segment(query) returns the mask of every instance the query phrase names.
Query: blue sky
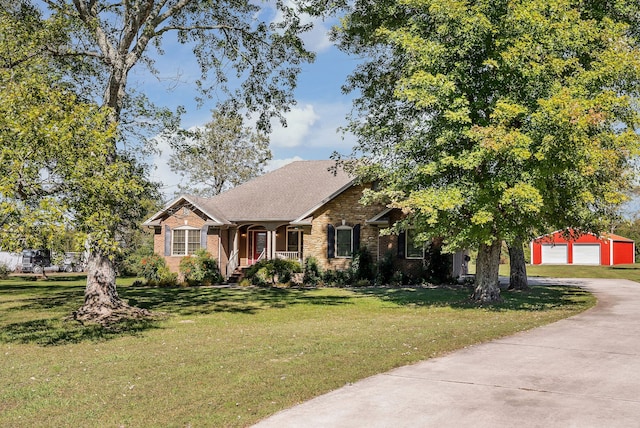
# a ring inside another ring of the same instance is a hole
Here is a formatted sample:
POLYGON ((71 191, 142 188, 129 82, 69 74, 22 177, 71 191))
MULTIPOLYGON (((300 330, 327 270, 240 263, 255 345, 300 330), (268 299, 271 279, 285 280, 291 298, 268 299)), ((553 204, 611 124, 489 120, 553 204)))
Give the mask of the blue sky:
MULTIPOLYGON (((295 93, 297 103, 286 116, 288 126, 284 129, 277 120, 273 122, 273 131, 270 136, 270 145, 273 157, 267 169, 274 169, 294 160, 328 159, 334 151, 349 154, 354 143, 354 137, 339 132, 338 128, 346 124, 346 116, 351 109, 352 97, 342 94, 341 87, 357 63, 358 59, 347 56, 334 47, 328 38, 328 31, 335 21, 316 21, 313 30, 303 36, 307 48, 316 53, 316 62, 303 66, 295 93)), ((187 110, 182 122, 183 127, 189 128, 203 125, 211 119, 211 109, 216 105, 214 100, 199 108, 195 100, 197 94, 195 82, 199 76, 199 69, 190 51, 177 44, 165 43, 165 55, 157 59, 160 78, 152 76, 142 66, 132 69, 129 78, 129 85, 143 91, 158 105, 174 108, 182 104, 187 110)), ((168 143, 160 142, 161 154, 152 160, 156 168, 151 178, 163 183, 163 193, 167 199, 172 198, 180 178, 170 170, 166 163, 171 153, 168 143)))

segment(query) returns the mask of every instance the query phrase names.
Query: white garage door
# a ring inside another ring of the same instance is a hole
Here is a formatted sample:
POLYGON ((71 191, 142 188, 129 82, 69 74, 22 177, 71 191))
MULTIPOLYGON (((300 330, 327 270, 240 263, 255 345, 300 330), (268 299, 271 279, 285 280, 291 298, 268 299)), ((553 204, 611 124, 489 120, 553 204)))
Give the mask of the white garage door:
POLYGON ((583 264, 600 265, 600 244, 573 244, 573 264, 583 264))
POLYGON ((542 244, 541 260, 542 264, 568 264, 568 252, 566 244, 550 245, 552 244, 542 244))

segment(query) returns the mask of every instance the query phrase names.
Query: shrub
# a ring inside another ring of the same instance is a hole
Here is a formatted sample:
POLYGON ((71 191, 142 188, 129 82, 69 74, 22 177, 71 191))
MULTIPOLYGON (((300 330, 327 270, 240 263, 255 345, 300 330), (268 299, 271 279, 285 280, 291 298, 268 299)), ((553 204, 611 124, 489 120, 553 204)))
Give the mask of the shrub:
POLYGON ((149 285, 161 287, 173 287, 177 285, 178 274, 174 272, 171 272, 167 266, 162 266, 158 271, 159 280, 151 281, 147 284, 149 285))
POLYGON ((395 271, 389 281, 390 285, 395 286, 401 286, 406 283, 405 282, 405 275, 400 271, 395 271))
POLYGON ((349 269, 350 270, 328 270, 324 272, 323 278, 323 282, 327 285, 337 287, 342 287, 351 285, 354 279, 354 275, 353 271, 349 269))
POLYGON ((452 259, 450 255, 442 253, 442 243, 434 240, 428 247, 426 257, 426 262, 424 268, 424 273, 423 277, 432 283, 439 284, 451 282, 451 271, 452 259))
POLYGON ((303 284, 317 286, 322 280, 322 273, 317 260, 315 257, 311 256, 306 258, 304 266, 303 284))
POLYGON ((367 287, 371 286, 371 284, 370 280, 366 279, 359 279, 354 283, 354 287, 367 287))
POLYGON ((246 277, 255 285, 259 286, 274 285, 277 283, 287 283, 291 281, 293 274, 302 272, 302 267, 298 261, 281 259, 274 259, 270 260, 263 260, 253 265, 246 273, 246 277))
POLYGON ((376 282, 381 285, 385 285, 390 284, 392 279, 394 275, 394 265, 393 261, 394 257, 392 251, 387 251, 384 256, 382 260, 378 263, 377 269, 377 273, 376 282))
POLYGON ((243 278, 238 284, 238 286, 243 287, 247 287, 252 285, 251 281, 249 279, 245 278, 243 278))
POLYGON ((140 274, 146 281, 147 285, 154 286, 174 286, 177 282, 177 274, 169 270, 164 259, 160 256, 156 254, 153 254, 147 257, 143 257, 140 261, 140 274))
POLYGON ((363 247, 354 252, 351 264, 351 269, 353 272, 354 280, 373 280, 375 277, 375 265, 372 256, 370 252, 367 247, 363 247))
POLYGON ((166 268, 166 264, 165 259, 155 253, 149 256, 141 258, 140 263, 140 275, 148 281, 160 281, 160 272, 159 272, 161 268, 166 268))
POLYGON ((9 275, 11 272, 11 271, 7 265, 2 263, 0 263, 0 279, 6 279, 9 275))
POLYGON ((216 259, 212 258, 210 254, 205 249, 198 249, 194 255, 185 257, 180 261, 179 270, 183 277, 185 282, 191 285, 198 284, 212 284, 222 282, 222 277, 219 270, 218 264, 216 259))

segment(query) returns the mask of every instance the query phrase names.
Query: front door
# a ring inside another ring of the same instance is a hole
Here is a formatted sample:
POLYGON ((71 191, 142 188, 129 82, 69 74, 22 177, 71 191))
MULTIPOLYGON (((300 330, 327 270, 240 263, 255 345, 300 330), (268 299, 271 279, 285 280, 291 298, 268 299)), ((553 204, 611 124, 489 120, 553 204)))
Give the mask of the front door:
POLYGON ((255 262, 265 249, 267 244, 267 231, 253 231, 253 259, 255 262))

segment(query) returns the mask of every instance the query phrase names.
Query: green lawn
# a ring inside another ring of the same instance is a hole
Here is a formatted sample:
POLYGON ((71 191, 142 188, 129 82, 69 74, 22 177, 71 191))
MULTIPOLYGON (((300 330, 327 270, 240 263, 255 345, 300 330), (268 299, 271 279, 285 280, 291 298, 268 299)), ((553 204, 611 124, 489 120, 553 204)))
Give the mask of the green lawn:
POLYGON ((192 288, 158 289, 130 287, 131 279, 119 282, 119 293, 132 304, 168 314, 165 319, 153 322, 124 324, 108 330, 64 320, 67 315, 82 304, 84 277, 55 277, 47 281, 30 281, 17 277, 0 282, 0 426, 23 427, 77 426, 92 427, 245 426, 292 405, 370 375, 564 318, 593 306, 595 298, 580 289, 565 287, 535 287, 530 293, 504 292, 505 303, 480 309, 467 303, 470 289, 462 287, 441 288, 295 289, 268 289, 192 288))
MULTIPOLYGON (((598 278, 627 279, 640 282, 640 264, 631 264, 629 265, 604 266, 568 265, 527 265, 527 273, 529 277, 577 278, 598 278)), ((509 276, 509 264, 500 265, 500 275, 509 276)), ((470 266, 470 271, 474 272, 475 266, 470 266)))

